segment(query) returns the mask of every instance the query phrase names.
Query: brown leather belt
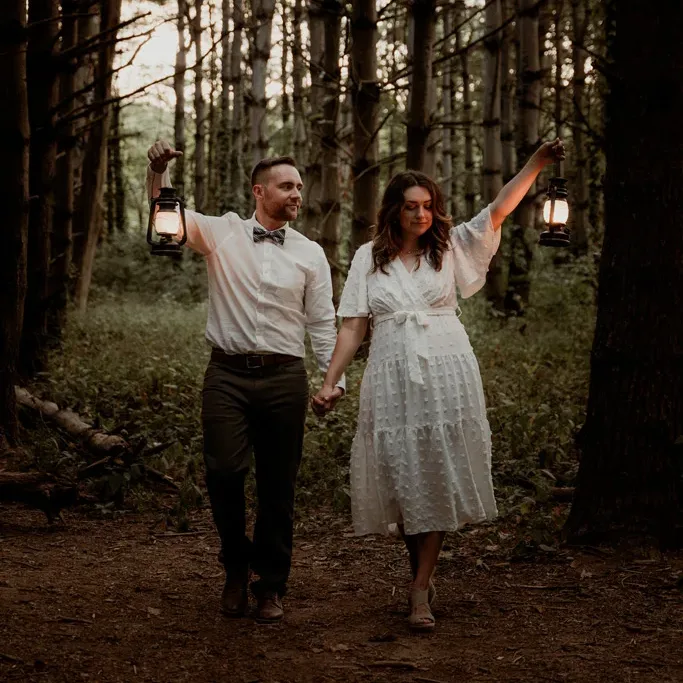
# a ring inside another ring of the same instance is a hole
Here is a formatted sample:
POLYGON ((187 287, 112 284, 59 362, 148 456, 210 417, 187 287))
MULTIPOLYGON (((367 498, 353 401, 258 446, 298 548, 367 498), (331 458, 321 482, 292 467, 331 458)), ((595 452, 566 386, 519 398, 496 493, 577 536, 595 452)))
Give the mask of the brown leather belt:
POLYGON ((227 354, 222 349, 213 348, 211 355, 211 360, 236 369, 254 370, 275 365, 301 360, 298 356, 283 354, 227 354))

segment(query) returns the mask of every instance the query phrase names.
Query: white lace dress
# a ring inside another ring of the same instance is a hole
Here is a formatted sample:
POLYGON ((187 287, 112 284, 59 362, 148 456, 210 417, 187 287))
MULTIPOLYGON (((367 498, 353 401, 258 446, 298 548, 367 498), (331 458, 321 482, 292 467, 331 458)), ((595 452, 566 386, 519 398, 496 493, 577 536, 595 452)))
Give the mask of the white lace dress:
POLYGON ((350 466, 352 512, 355 534, 390 533, 392 525, 403 523, 407 534, 458 529, 461 525, 495 518, 497 511, 491 478, 491 440, 478 364, 465 330, 457 315, 456 283, 464 299, 482 288, 489 264, 500 243, 500 230, 494 232, 488 207, 470 221, 451 228, 452 249, 445 254, 441 271, 437 272, 424 260, 410 273, 399 258, 388 265, 388 274, 372 271, 371 242, 361 246, 354 256, 337 313, 341 317, 373 317, 374 329, 369 358, 362 381, 357 431, 353 442, 350 466))

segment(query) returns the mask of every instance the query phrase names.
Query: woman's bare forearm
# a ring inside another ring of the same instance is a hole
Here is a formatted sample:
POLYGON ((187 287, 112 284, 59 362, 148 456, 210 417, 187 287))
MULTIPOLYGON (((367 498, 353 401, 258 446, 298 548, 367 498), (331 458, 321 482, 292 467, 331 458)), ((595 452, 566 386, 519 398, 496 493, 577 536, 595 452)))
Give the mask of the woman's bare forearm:
POLYGON ((324 380, 324 386, 333 387, 337 384, 365 337, 368 323, 368 318, 345 318, 339 331, 333 355, 324 380))

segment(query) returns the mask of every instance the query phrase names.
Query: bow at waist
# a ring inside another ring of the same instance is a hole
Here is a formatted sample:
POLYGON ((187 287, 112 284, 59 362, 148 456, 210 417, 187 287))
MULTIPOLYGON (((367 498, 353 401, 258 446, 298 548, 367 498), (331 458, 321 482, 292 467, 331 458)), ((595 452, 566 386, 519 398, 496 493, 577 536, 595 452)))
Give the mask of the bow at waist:
POLYGON ((392 320, 403 329, 408 373, 409 379, 418 384, 424 384, 420 365, 419 358, 428 358, 427 350, 424 343, 425 340, 421 338, 430 323, 430 317, 439 316, 459 316, 461 312, 460 307, 456 309, 450 308, 441 308, 418 310, 402 310, 373 316, 373 324, 377 325, 392 320))

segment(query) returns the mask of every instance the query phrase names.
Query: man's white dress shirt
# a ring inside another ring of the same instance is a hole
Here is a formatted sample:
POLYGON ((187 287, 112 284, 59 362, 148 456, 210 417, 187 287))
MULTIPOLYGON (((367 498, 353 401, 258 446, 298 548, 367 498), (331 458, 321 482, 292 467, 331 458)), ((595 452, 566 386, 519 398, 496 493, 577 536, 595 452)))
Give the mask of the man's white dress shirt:
MULTIPOLYGON (((203 255, 207 261, 209 302, 206 337, 211 346, 221 349, 228 354, 275 353, 305 357, 304 335, 307 330, 320 368, 325 373, 329 365, 336 340, 335 310, 333 305, 330 269, 322 247, 285 224, 285 240, 282 247, 268 239, 255 243, 253 239, 253 228, 259 224, 254 216, 246 220, 231 212, 219 217, 206 216, 186 209, 187 246, 203 255)), ((147 189, 149 198, 158 196, 160 187, 171 187, 169 171, 158 174, 147 168, 147 189)), ((338 385, 344 387, 343 378, 338 385)))

